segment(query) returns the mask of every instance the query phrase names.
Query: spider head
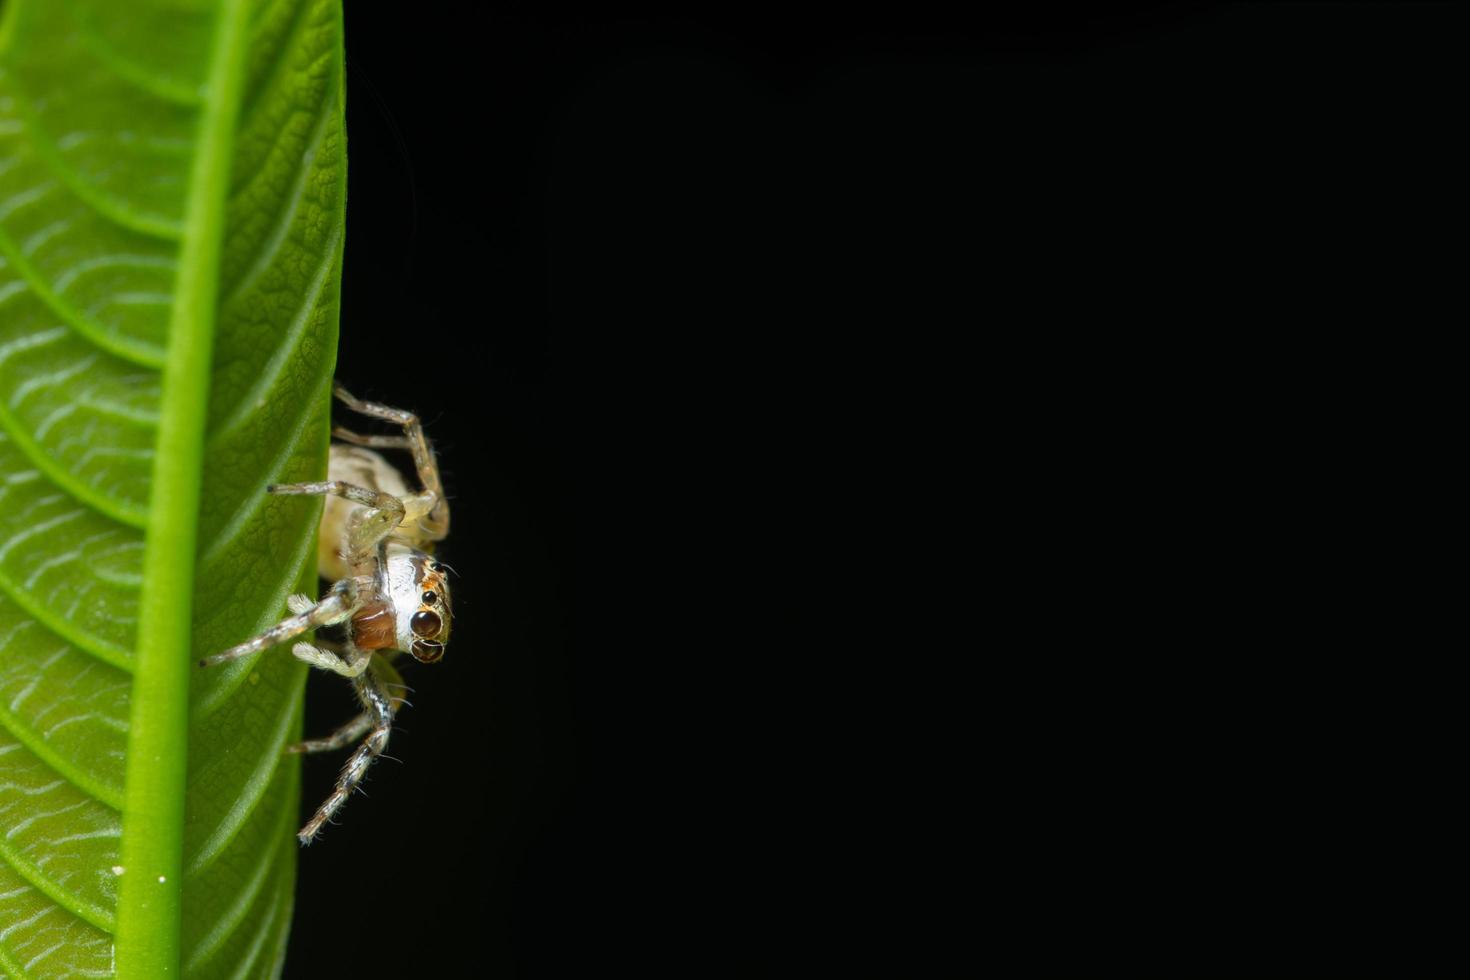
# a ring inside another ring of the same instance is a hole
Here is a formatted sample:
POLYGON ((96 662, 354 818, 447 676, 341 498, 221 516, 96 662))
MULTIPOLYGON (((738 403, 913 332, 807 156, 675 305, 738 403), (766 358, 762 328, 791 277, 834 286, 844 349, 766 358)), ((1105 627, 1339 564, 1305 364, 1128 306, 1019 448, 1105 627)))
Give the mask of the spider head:
POLYGON ((421 662, 430 663, 441 659, 451 632, 452 618, 447 569, 424 552, 405 550, 399 574, 394 575, 393 558, 390 554, 390 586, 398 622, 399 647, 421 662))

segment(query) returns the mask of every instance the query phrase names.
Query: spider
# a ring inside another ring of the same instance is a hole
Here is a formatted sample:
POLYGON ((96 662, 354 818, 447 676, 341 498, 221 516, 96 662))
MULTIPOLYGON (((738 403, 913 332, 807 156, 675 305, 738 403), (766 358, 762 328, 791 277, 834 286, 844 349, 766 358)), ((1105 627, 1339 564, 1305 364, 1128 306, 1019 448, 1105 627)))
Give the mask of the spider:
POLYGON ((402 651, 427 664, 441 659, 452 628, 447 569, 430 555, 435 544, 448 536, 449 513, 434 454, 417 417, 410 412, 358 399, 337 383, 333 394, 354 412, 402 426, 403 436, 362 435, 337 426, 332 434, 344 442, 331 444, 327 482, 269 485, 266 491, 278 495, 324 495, 326 499, 318 536, 318 566, 321 576, 334 582, 320 602, 295 594, 286 602, 293 615, 255 637, 199 662, 204 668, 255 653, 320 627, 345 624, 343 642, 294 643, 292 654, 309 665, 350 678, 364 711, 329 736, 288 746, 288 753, 314 753, 338 750, 363 739, 340 773, 335 789, 296 835, 303 846, 309 844, 360 784, 369 766, 386 748, 396 710, 403 700, 388 693, 402 681, 391 661, 402 651), (376 449, 401 449, 411 451, 422 489, 410 491, 402 475, 376 449))

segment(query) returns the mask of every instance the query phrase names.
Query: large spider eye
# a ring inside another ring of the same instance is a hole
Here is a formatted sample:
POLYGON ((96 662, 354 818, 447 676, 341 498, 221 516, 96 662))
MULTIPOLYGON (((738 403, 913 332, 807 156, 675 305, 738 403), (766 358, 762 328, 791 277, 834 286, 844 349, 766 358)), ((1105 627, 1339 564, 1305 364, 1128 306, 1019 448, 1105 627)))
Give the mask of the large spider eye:
POLYGON ((415 641, 411 646, 410 654, 421 662, 428 663, 435 662, 443 656, 444 646, 436 641, 415 641))
POLYGON ((410 622, 410 628, 415 635, 421 637, 432 637, 439 633, 442 623, 440 618, 436 613, 429 611, 420 611, 413 615, 410 622))

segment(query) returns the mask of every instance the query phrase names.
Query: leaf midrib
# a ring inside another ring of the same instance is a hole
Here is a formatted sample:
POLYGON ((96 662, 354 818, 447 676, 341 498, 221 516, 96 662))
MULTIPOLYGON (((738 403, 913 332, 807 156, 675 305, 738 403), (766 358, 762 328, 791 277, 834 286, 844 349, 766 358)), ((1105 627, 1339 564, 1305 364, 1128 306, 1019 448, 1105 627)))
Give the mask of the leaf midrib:
POLYGON ((246 0, 224 0, 217 14, 197 151, 191 175, 163 381, 139 613, 139 630, 127 754, 121 861, 126 871, 119 887, 115 970, 120 979, 178 976, 180 965, 182 849, 188 730, 189 683, 192 654, 192 606, 205 422, 225 220, 249 29, 246 0))

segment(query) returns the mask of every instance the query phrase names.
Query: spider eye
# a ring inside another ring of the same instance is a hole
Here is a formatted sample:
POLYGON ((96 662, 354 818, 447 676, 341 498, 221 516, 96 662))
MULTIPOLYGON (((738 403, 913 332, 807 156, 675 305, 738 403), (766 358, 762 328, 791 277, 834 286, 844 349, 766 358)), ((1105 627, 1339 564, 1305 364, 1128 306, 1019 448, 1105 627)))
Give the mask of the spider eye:
POLYGON ((437 635, 442 625, 440 617, 436 613, 428 611, 421 611, 414 614, 410 621, 410 628, 415 635, 421 637, 431 637, 437 635))
POLYGON ((434 641, 415 641, 409 653, 421 662, 428 663, 436 661, 443 656, 444 648, 442 644, 434 641))
POLYGON ((432 591, 425 591, 421 597, 421 601, 426 604, 433 604, 437 599, 436 593, 432 591))

